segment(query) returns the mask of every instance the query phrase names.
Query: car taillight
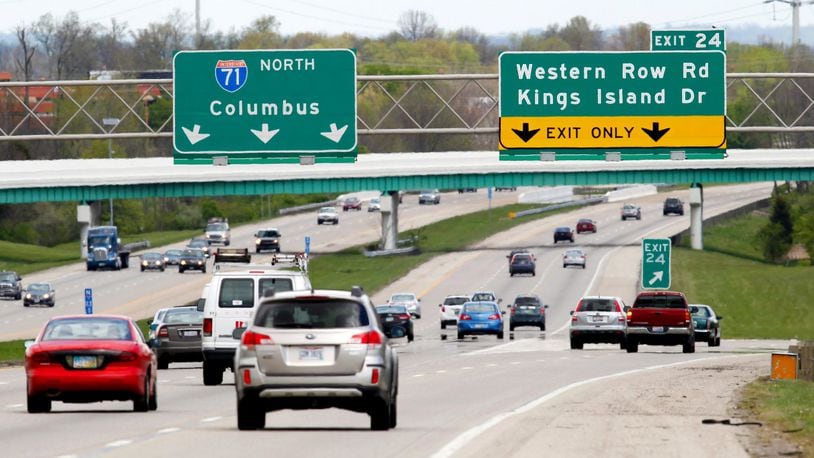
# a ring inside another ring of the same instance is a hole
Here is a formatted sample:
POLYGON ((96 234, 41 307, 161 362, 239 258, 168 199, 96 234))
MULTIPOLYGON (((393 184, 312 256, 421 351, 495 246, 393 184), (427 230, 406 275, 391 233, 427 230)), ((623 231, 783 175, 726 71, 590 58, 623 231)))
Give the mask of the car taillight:
POLYGON ((580 311, 580 309, 582 305, 582 300, 580 300, 577 305, 575 309, 575 313, 580 311))
POLYGON ((470 320, 472 319, 470 315, 465 314, 461 314, 459 318, 459 321, 465 321, 470 320))
POLYGON ((371 384, 377 384, 379 380, 380 375, 379 370, 378 368, 374 368, 372 371, 371 378, 371 384))
POLYGON ((632 317, 632 310, 628 310, 627 314, 626 315, 627 320, 630 321, 632 317))
POLYGON ((30 363, 35 365, 39 365, 50 364, 51 360, 51 355, 47 352, 39 352, 31 355, 29 359, 30 363))
POLYGON ((446 311, 444 306, 442 304, 441 311, 443 313, 447 312, 446 311))
POLYGON ((137 359, 137 355, 135 353, 129 352, 121 352, 120 354, 116 356, 115 360, 118 361, 127 362, 134 361, 137 359))
POLYGON ((243 374, 243 381, 245 385, 250 385, 251 383, 251 373, 249 369, 244 369, 243 374))
POLYGON ((241 340, 241 345, 245 346, 249 349, 253 350, 256 345, 268 345, 274 343, 270 336, 264 334, 246 330, 243 334, 241 340))
POLYGON ((213 326, 213 322, 212 318, 204 318, 203 322, 202 331, 204 336, 212 336, 213 326))
POLYGON ((168 338, 169 336, 169 332, 167 327, 163 326, 161 326, 158 330, 158 334, 157 332, 158 337, 163 337, 168 338))
POLYGON ((490 320, 500 320, 500 314, 492 314, 488 316, 489 321, 490 320))
POLYGON ((625 317, 624 312, 621 306, 618 301, 615 301, 616 308, 616 312, 620 314, 617 321, 620 322, 624 322, 626 318, 625 317))
POLYGON ((382 336, 377 330, 372 330, 367 332, 353 335, 350 340, 350 343, 355 344, 382 345, 382 336))
POLYGON ((398 317, 403 320, 409 320, 411 317, 411 315, 409 314, 400 314, 398 317))
POLYGON ((513 306, 510 310, 510 314, 513 315, 517 314, 516 313, 516 308, 514 307, 513 306))
POLYGON ((691 315, 689 311, 690 310, 685 310, 685 324, 689 324, 691 321, 691 315))

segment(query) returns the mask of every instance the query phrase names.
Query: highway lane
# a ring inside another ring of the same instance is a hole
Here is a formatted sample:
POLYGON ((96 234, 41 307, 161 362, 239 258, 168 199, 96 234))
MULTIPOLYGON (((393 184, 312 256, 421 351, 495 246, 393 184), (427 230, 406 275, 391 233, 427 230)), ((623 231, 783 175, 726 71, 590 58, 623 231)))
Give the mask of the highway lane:
MULTIPOLYGON (((151 317, 157 309, 190 302, 198 298, 203 286, 208 280, 211 271, 203 275, 194 270, 179 276, 174 266, 163 272, 139 272, 137 259, 133 259, 130 268, 119 271, 87 272, 83 262, 28 275, 23 280, 24 285, 39 281, 50 281, 56 286, 57 302, 55 308, 23 307, 22 301, 0 300, 0 341, 33 337, 44 322, 51 316, 84 312, 84 288, 93 288, 94 312, 117 313, 139 318, 151 317)), ((263 227, 277 227, 283 235, 282 250, 304 252, 304 236, 311 236, 311 251, 316 252, 330 252, 378 240, 381 234, 380 213, 366 211, 366 205, 362 211, 340 212, 340 225, 316 225, 316 211, 276 218, 271 220, 232 228, 232 247, 248 247, 254 252, 254 232, 263 227)), ((483 190, 477 193, 443 193, 441 205, 417 205, 417 195, 406 194, 400 208, 400 230, 406 230, 458 215, 488 209, 487 193, 483 190)), ((499 206, 516 202, 518 192, 493 193, 492 205, 499 206)), ((186 242, 163 247, 157 247, 149 250, 162 252, 170 248, 183 248, 186 242)), ((253 260, 267 262, 271 254, 254 255, 253 260)))
MULTIPOLYGON (((34 456, 132 456, 146 453, 211 455, 250 453, 314 456, 428 456, 440 450, 465 431, 580 380, 665 364, 785 348, 786 342, 724 341, 722 347, 710 349, 700 343, 696 354, 686 355, 671 347, 644 347, 633 356, 608 345, 587 345, 584 351, 569 351, 565 332, 557 332, 568 320, 568 310, 582 293, 600 284, 606 267, 615 265, 615 256, 625 250, 615 248, 648 233, 658 235, 669 226, 686 224, 687 218, 662 218, 660 210, 661 197, 642 199, 645 218, 640 222, 615 223, 621 203, 583 209, 533 222, 483 242, 484 250, 445 255, 412 272, 392 288, 418 291, 425 288, 424 317, 417 322, 417 341, 409 345, 398 342, 401 359, 401 387, 398 429, 385 433, 369 432, 367 416, 338 410, 269 413, 266 432, 238 432, 235 427, 234 392, 229 374, 225 386, 203 387, 200 381, 200 369, 195 364, 175 365, 160 374, 159 412, 142 414, 130 412, 131 403, 76 405, 55 404, 54 415, 29 415, 24 412, 24 379, 21 368, 0 370, 0 423, 13 426, 0 430, 0 437, 11 456, 25 455, 34 456), (518 340, 499 342, 493 337, 441 341, 435 297, 472 288, 493 288, 507 301, 519 292, 535 291, 550 303, 549 330, 542 339, 539 332, 518 333, 518 340), (591 216, 600 221, 599 233, 578 238, 579 243, 591 250, 588 270, 562 269, 558 255, 565 247, 548 248, 552 226, 574 221, 580 216, 591 216), (510 244, 530 244, 538 251, 538 277, 508 277, 505 255, 510 244), (615 251, 598 270, 600 250, 615 251), (41 441, 42 431, 49 431, 49 441, 41 441)), ((718 191, 707 190, 708 215, 766 195, 767 187, 744 186, 718 191)), ((635 271, 613 294, 635 287, 635 271)))

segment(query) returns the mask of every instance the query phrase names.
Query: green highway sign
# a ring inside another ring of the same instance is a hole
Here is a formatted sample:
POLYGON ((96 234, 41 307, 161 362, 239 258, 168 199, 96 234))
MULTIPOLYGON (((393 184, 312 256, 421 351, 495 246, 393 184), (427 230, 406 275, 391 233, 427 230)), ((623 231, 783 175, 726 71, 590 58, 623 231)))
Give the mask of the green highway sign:
POLYGON ((671 282, 671 240, 667 238, 642 239, 641 287, 645 289, 669 289, 671 282))
POLYGON ((724 150, 726 146, 725 122, 726 98, 725 76, 727 56, 721 51, 699 51, 642 52, 503 52, 499 59, 500 115, 499 143, 502 150, 521 150, 554 151, 572 149, 602 149, 612 151, 639 149, 642 153, 657 148, 703 148, 724 150))
POLYGON ((264 50, 180 51, 173 58, 174 112, 173 142, 175 162, 192 162, 196 159, 211 159, 216 156, 226 156, 229 162, 261 162, 265 159, 306 155, 318 157, 355 157, 357 145, 356 114, 356 57, 353 51, 346 49, 264 50))
POLYGON ((690 51, 694 50, 705 51, 709 50, 726 51, 725 33, 724 29, 680 30, 682 29, 666 30, 654 30, 651 30, 651 40, 650 49, 653 51, 690 51))

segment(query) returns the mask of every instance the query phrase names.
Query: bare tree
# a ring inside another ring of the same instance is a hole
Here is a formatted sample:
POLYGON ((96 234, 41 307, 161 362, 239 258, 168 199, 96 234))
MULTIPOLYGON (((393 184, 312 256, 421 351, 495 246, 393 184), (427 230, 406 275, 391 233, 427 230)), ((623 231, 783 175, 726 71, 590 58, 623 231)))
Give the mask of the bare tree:
POLYGON ((191 31, 186 19, 178 9, 162 23, 151 23, 145 28, 134 33, 133 54, 134 65, 138 68, 147 69, 169 68, 175 51, 187 48, 192 38, 191 31))
POLYGON ((115 18, 111 20, 110 28, 103 29, 104 31, 99 37, 97 41, 97 51, 102 69, 110 70, 117 69, 119 70, 127 68, 131 65, 128 63, 129 57, 128 47, 125 41, 125 36, 127 29, 127 24, 123 22, 119 22, 115 18))
POLYGON ((625 51, 644 50, 648 50, 650 45, 650 26, 643 22, 637 22, 619 28, 610 38, 610 48, 613 50, 625 51))
POLYGON ((408 10, 401 15, 398 21, 400 31, 402 36, 408 40, 413 41, 429 38, 436 38, 439 33, 439 29, 435 20, 431 15, 423 11, 417 10, 408 10))
POLYGON ((582 16, 576 16, 571 19, 567 25, 560 30, 559 35, 570 46, 572 50, 578 51, 589 50, 600 50, 602 42, 601 33, 600 29, 592 26, 586 18, 582 16))
POLYGON ((266 15, 258 18, 252 22, 250 26, 244 29, 240 37, 239 46, 242 49, 268 49, 282 47, 283 39, 279 32, 280 24, 274 15, 266 15))
POLYGON ((75 12, 69 12, 61 22, 56 21, 50 13, 42 16, 34 26, 33 32, 40 46, 48 61, 49 77, 59 80, 66 78, 79 76, 86 77, 88 71, 95 66, 94 33, 91 27, 81 24, 75 12))
MULTIPOLYGON (((19 45, 18 52, 15 53, 14 60, 19 76, 20 74, 24 81, 31 81, 33 74, 33 58, 36 51, 36 46, 33 45, 30 40, 30 36, 24 26, 17 26, 15 32, 19 45)), ((26 86, 26 92, 28 91, 28 86, 26 86)), ((26 93, 26 100, 29 97, 26 93)))

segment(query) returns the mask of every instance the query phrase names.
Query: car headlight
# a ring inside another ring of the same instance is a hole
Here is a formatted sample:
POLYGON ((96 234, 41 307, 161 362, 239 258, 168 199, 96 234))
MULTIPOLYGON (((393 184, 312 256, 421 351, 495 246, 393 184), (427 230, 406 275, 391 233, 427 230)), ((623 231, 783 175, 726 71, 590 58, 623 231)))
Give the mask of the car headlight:
POLYGON ((47 299, 51 296, 48 294, 44 294, 43 297, 43 299, 47 299))
POLYGON ((188 263, 184 260, 183 260, 179 263, 182 265, 186 265, 188 263))
POLYGON ((256 239, 256 245, 257 245, 261 244, 261 240, 260 239, 256 239))
POLYGON ((164 262, 169 262, 169 258, 168 257, 164 257, 164 262))
POLYGON ((27 294, 26 295, 26 299, 31 299, 31 294, 29 293, 27 294))
POLYGON ((148 261, 144 260, 146 261, 142 261, 142 265, 145 266, 149 265, 148 264, 148 261))
POLYGON ((202 265, 203 263, 203 262, 199 260, 197 263, 199 264, 197 265, 202 265))
POLYGON ((155 264, 158 266, 160 266, 162 261, 158 260, 160 261, 156 261, 155 264))

